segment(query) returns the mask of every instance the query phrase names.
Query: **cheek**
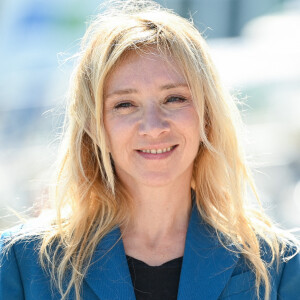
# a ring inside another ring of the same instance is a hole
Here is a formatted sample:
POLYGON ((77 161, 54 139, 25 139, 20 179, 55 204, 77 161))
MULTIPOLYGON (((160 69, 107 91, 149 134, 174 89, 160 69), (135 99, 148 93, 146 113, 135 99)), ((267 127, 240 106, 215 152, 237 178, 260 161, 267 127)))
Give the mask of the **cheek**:
POLYGON ((105 121, 105 126, 107 137, 108 137, 109 145, 110 152, 112 152, 112 154, 117 153, 124 152, 126 146, 127 148, 131 143, 131 138, 134 125, 128 118, 118 117, 113 117, 111 118, 107 118, 105 121))
POLYGON ((186 124, 184 126, 185 130, 185 134, 188 144, 189 142, 191 154, 193 153, 193 156, 197 154, 201 140, 200 137, 200 127, 199 125, 200 123, 198 115, 194 109, 188 113, 182 121, 182 124, 186 124))
POLYGON ((186 135, 190 137, 195 139, 196 141, 198 140, 200 135, 199 128, 199 118, 197 113, 194 108, 191 107, 180 114, 178 120, 177 118, 177 123, 179 127, 185 130, 186 135))

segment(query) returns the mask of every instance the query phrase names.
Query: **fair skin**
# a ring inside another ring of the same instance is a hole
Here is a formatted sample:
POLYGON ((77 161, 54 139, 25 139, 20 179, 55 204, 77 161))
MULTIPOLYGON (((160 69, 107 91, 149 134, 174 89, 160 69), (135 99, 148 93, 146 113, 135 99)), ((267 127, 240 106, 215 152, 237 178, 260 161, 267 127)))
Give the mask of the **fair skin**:
POLYGON ((194 107, 190 91, 182 73, 173 60, 161 55, 154 49, 139 55, 132 51, 121 60, 106 81, 104 92, 104 123, 108 139, 108 146, 114 162, 117 175, 128 190, 134 201, 134 211, 128 226, 121 228, 124 246, 126 254, 141 260, 150 265, 159 265, 167 261, 183 255, 186 234, 191 206, 191 182, 193 163, 198 151, 200 141, 199 132, 199 119, 194 107))

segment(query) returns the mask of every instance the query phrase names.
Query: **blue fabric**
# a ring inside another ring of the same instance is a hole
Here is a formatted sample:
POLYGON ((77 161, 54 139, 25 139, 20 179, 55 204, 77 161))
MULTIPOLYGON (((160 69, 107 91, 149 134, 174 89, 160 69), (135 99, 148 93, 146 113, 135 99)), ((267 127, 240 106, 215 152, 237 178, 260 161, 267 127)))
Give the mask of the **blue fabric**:
MULTIPOLYGON (((247 265, 246 260, 230 251, 230 245, 227 250, 219 242, 213 230, 201 220, 198 211, 194 208, 192 212, 188 229, 179 286, 178 295, 178 300, 215 300, 219 299, 242 300, 257 299, 255 287, 255 277, 247 265)), ((17 233, 10 231, 3 234, 0 241, 0 259, 1 263, 0 276, 0 300, 17 300, 22 299, 31 300, 44 299, 42 300, 61 299, 55 287, 51 286, 49 275, 43 271, 38 262, 38 249, 39 243, 38 239, 28 238, 17 242, 5 253, 4 248, 10 236, 17 233)), ((83 283, 82 294, 82 299, 93 300, 135 300, 135 297, 119 227, 107 235, 97 247, 91 265, 83 283)), ((300 300, 300 255, 298 254, 287 262, 282 262, 277 270, 275 266, 270 268, 270 272, 272 285, 271 300, 300 300)), ((264 254, 264 259, 269 260, 270 256, 266 247, 264 254)), ((72 290, 69 299, 74 299, 74 294, 72 290)), ((263 297, 263 287, 261 293, 261 300, 263 297)))

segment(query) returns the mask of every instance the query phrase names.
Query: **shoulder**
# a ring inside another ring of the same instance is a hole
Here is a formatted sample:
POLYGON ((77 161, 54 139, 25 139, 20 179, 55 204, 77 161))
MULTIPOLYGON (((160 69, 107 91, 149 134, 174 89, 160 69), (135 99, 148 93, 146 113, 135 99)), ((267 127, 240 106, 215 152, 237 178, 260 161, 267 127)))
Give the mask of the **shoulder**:
MULTIPOLYGON (((272 255, 269 247, 263 242, 261 245, 261 257, 267 265, 271 287, 270 299, 284 300, 295 299, 300 295, 300 255, 297 248, 293 245, 289 244, 278 260, 272 261, 272 255)), ((245 257, 241 255, 238 259, 229 281, 222 295, 221 299, 229 297, 234 293, 240 296, 244 295, 246 300, 251 298, 256 299, 255 282, 256 279, 255 274, 251 265, 245 257)), ((262 285, 259 292, 261 299, 264 299, 264 291, 265 293, 264 285, 262 285)))
POLYGON ((0 263, 1 267, 6 266, 12 266, 12 262, 18 262, 18 265, 24 263, 29 260, 37 259, 39 250, 40 243, 42 239, 36 228, 32 227, 29 223, 28 225, 19 225, 3 232, 0 237, 0 263))
POLYGON ((16 226, 2 232, 0 236, 0 253, 5 253, 11 248, 18 248, 26 246, 30 248, 30 247, 35 246, 41 241, 42 237, 42 232, 43 232, 41 228, 34 225, 34 223, 27 223, 29 224, 24 224, 16 226))
POLYGON ((19 228, 14 228, 11 230, 6 231, 1 235, 0 242, 0 299, 24 299, 24 296, 21 282, 21 277, 16 256, 12 242, 14 232, 18 232, 19 228))
POLYGON ((265 245, 262 246, 262 257, 265 262, 269 265, 269 274, 271 286, 271 299, 276 299, 280 300, 289 299, 297 299, 298 295, 300 295, 300 261, 299 246, 292 243, 287 242, 285 248, 282 243, 280 246, 284 249, 277 260, 272 261, 271 253, 269 247, 265 245))
POLYGON ((50 278, 48 272, 45 272, 40 263, 39 255, 42 238, 41 230, 37 227, 30 224, 18 226, 2 232, 0 239, 0 299, 5 299, 9 300, 18 299, 52 299, 51 296, 50 278))
MULTIPOLYGON (((261 251, 262 259, 266 262, 269 267, 269 271, 272 283, 281 288, 285 284, 285 280, 288 279, 291 284, 296 285, 297 282, 300 283, 300 255, 299 250, 300 250, 298 245, 294 243, 285 241, 285 243, 280 243, 279 246, 282 250, 277 261, 276 257, 272 262, 272 256, 270 248, 264 241, 261 245, 261 251)), ((300 286, 298 283, 299 287, 299 295, 300 293, 300 286)))
POLYGON ((40 269, 39 258, 39 254, 41 245, 43 238, 43 232, 46 232, 42 227, 38 226, 35 221, 31 221, 31 222, 13 227, 3 232, 0 237, 0 259, 1 273, 6 272, 13 272, 17 270, 22 273, 23 272, 29 272, 40 269))
POLYGON ((35 260, 37 256, 34 251, 35 247, 33 244, 28 242, 28 234, 26 234, 27 229, 24 228, 24 226, 17 226, 2 233, 0 239, 0 299, 25 299, 24 290, 23 278, 29 277, 30 275, 25 273, 28 265, 34 260, 35 260), (30 247, 26 249, 25 245, 30 247))
POLYGON ((300 256, 299 251, 296 247, 290 246, 287 250, 282 258, 281 257, 280 273, 278 277, 278 299, 296 299, 300 294, 300 256))

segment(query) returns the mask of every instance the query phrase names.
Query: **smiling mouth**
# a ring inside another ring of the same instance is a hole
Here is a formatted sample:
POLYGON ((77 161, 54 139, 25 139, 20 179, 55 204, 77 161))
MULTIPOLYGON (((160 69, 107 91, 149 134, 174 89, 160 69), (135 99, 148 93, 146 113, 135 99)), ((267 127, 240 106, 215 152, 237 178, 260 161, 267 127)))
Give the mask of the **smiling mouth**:
POLYGON ((169 152, 175 148, 176 147, 178 146, 176 145, 170 147, 159 149, 149 149, 137 150, 140 152, 154 154, 159 154, 169 152))

